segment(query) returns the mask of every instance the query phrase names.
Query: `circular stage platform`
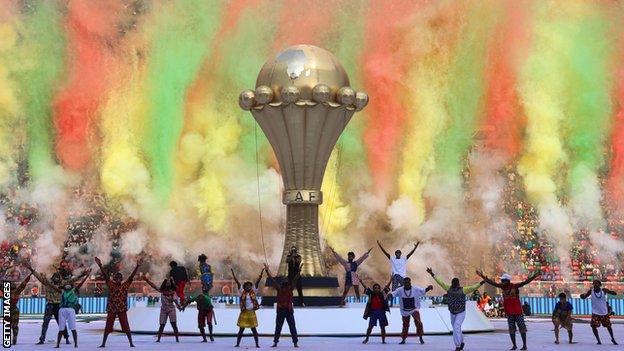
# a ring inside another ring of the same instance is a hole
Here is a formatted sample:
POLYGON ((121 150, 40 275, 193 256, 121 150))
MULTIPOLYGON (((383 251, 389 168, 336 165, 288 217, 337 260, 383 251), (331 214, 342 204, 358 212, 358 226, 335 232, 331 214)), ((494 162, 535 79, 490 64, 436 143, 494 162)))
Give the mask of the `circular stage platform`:
MULTIPOLYGON (((362 319, 365 303, 352 303, 343 308, 335 307, 315 307, 295 308, 295 315, 299 336, 363 336, 369 321, 362 319)), ((447 307, 443 305, 431 306, 430 300, 423 300, 420 312, 425 334, 451 334, 452 330, 449 313, 447 307)), ((156 334, 158 327, 160 306, 148 307, 143 304, 138 304, 127 312, 132 331, 138 333, 156 334)), ((226 335, 234 335, 238 330, 236 324, 239 313, 238 305, 215 304, 215 312, 217 323, 214 327, 214 333, 221 336, 226 335)), ((477 307, 475 301, 468 301, 466 306, 467 312, 463 328, 463 332, 486 332, 494 330, 492 324, 477 307)), ((189 305, 184 312, 177 312, 177 322, 180 333, 193 335, 198 334, 197 323, 197 310, 194 305, 189 305)), ((259 324, 258 331, 261 335, 273 335, 275 324, 275 309, 263 307, 256 312, 259 324)), ((395 306, 388 315, 389 325, 386 330, 388 334, 400 334, 402 323, 399 309, 395 306)), ((289 336, 287 324, 282 331, 283 336, 289 336)), ((168 333, 172 331, 169 322, 164 330, 168 333)), ((374 328, 374 335, 379 335, 379 328, 374 328)), ((119 325, 117 321, 114 328, 119 331, 119 325)), ((410 332, 415 331, 412 323, 410 332)))

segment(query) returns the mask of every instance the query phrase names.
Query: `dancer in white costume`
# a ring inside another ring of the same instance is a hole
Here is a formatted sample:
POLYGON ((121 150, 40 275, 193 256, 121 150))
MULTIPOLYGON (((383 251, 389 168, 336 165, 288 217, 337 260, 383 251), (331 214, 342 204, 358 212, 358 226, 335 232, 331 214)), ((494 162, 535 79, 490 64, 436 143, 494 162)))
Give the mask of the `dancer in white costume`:
POLYGON ((581 299, 591 298, 592 310, 591 327, 598 344, 600 345, 601 342, 598 331, 598 327, 603 326, 608 330, 613 344, 618 345, 614 338, 612 327, 608 310, 606 294, 617 295, 616 292, 606 288, 602 288, 602 284, 600 280, 593 280, 593 289, 591 289, 586 293, 580 295, 581 299))

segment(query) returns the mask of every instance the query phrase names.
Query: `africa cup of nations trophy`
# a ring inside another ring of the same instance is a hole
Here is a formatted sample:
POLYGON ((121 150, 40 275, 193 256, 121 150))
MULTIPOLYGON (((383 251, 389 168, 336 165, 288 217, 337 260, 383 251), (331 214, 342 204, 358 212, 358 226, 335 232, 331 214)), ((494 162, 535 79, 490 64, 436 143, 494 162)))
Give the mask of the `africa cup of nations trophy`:
POLYGON ((336 142, 354 113, 363 109, 368 103, 367 93, 354 91, 350 86, 348 77, 343 67, 333 54, 319 47, 308 45, 296 45, 288 48, 266 62, 258 75, 255 90, 244 90, 239 97, 239 107, 250 111, 268 139, 278 160, 284 185, 282 201, 287 207, 287 219, 284 248, 279 268, 279 276, 286 276, 288 267, 287 259, 291 246, 296 246, 302 258, 301 282, 308 296, 334 296, 338 285, 337 278, 328 275, 321 249, 318 222, 318 210, 323 201, 321 186, 328 161, 336 142))

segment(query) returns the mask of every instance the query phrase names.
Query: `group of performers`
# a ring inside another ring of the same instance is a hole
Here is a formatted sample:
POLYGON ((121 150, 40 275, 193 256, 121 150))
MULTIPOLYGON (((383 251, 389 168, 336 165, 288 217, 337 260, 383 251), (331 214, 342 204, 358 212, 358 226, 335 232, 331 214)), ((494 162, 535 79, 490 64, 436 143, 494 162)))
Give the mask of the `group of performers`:
MULTIPOLYGON (((382 343, 386 344, 387 315, 394 297, 399 298, 402 321, 401 344, 405 344, 408 335, 410 322, 414 321, 419 342, 423 344, 423 324, 420 317, 421 298, 433 289, 432 285, 421 287, 413 285, 407 274, 407 262, 418 247, 418 242, 404 258, 400 250, 396 250, 393 257, 377 242, 381 250, 391 263, 392 274, 387 284, 383 287, 377 282, 370 287, 357 276, 358 267, 369 257, 372 248, 356 260, 354 252, 348 252, 346 260, 330 248, 337 260, 346 270, 342 304, 352 286, 359 302, 361 284, 368 298, 363 317, 369 320, 364 343, 368 343, 373 327, 380 326, 382 343)), ((303 306, 303 296, 300 278, 303 258, 293 246, 287 258, 288 275, 280 279, 274 276, 266 263, 255 282, 247 281, 241 283, 232 269, 231 273, 240 293, 240 312, 237 324, 239 328, 235 346, 239 347, 245 329, 250 328, 257 348, 259 345, 256 312, 259 308, 258 288, 265 271, 277 294, 276 318, 273 347, 277 346, 284 323, 288 324, 294 346, 298 347, 298 338, 294 312, 294 289, 298 290, 299 304, 303 306)), ((10 318, 13 335, 13 344, 17 343, 19 318, 18 299, 33 274, 47 288, 45 313, 38 345, 44 343, 50 320, 54 317, 59 327, 56 342, 57 349, 63 337, 68 345, 70 330, 75 348, 79 344, 76 326, 76 314, 80 308, 78 297, 80 289, 90 274, 90 269, 77 277, 56 272, 49 279, 26 264, 30 273, 18 286, 11 281, 10 318)), ((522 343, 521 350, 527 350, 527 329, 520 300, 520 289, 541 275, 539 270, 522 282, 512 284, 510 275, 504 273, 498 282, 490 278, 480 271, 475 271, 482 281, 463 287, 458 278, 453 278, 449 284, 436 275, 430 267, 427 272, 446 293, 453 332, 453 340, 456 351, 463 350, 465 345, 461 328, 466 314, 466 297, 486 283, 502 290, 503 302, 513 351, 517 349, 516 331, 520 332, 522 343)), ((167 320, 171 324, 176 342, 180 342, 175 311, 184 309, 194 301, 198 310, 198 326, 203 342, 214 341, 213 331, 214 308, 210 293, 213 283, 212 267, 207 263, 207 256, 202 254, 198 258, 202 287, 198 294, 185 297, 185 286, 189 279, 185 268, 173 261, 169 264, 172 270, 159 286, 144 276, 148 285, 161 294, 159 325, 156 342, 160 342, 167 320), (208 338, 205 330, 208 326, 208 338)), ((127 313, 128 290, 144 260, 138 259, 132 272, 125 280, 120 272, 109 273, 103 267, 100 258, 94 257, 109 290, 106 322, 101 347, 105 347, 108 336, 113 330, 114 320, 118 319, 122 330, 126 335, 130 346, 134 348, 127 313)), ((592 306, 591 327, 598 344, 602 344, 597 329, 603 325, 608 330, 612 343, 617 345, 614 337, 605 295, 617 295, 614 291, 604 288, 599 280, 594 280, 592 289, 581 295, 582 299, 590 298, 592 306)), ((567 296, 562 292, 553 311, 552 318, 555 329, 555 343, 559 345, 559 329, 567 329, 569 343, 573 343, 572 318, 573 307, 567 300, 567 296)))

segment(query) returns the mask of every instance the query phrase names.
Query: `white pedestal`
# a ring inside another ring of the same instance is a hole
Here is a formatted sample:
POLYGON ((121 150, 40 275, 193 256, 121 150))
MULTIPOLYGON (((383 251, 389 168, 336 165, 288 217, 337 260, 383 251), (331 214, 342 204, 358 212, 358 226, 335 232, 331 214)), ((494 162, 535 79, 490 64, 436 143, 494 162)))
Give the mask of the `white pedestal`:
MULTIPOLYGON (((295 308, 295 317, 299 336, 359 336, 364 334, 369 322, 362 318, 364 305, 351 304, 356 305, 345 308, 315 308, 311 307, 301 308, 295 308)), ((425 334, 447 334, 452 333, 449 313, 446 306, 437 307, 421 308, 420 312, 425 334)), ((160 307, 133 307, 128 312, 129 323, 133 332, 148 333, 156 333, 158 328, 160 307)), ((215 312, 217 323, 214 327, 214 333, 220 335, 234 335, 238 329, 236 325, 239 313, 238 305, 228 307, 215 307, 215 312)), ((469 301, 466 306, 467 314, 462 330, 469 332, 486 332, 494 329, 488 319, 478 310, 475 302, 469 301)), ((177 320, 179 331, 186 334, 198 334, 197 323, 197 309, 192 305, 187 307, 185 311, 177 313, 177 320)), ((275 327, 275 308, 262 308, 256 312, 259 324, 258 333, 266 335, 272 335, 275 327)), ((401 333, 402 323, 399 308, 393 307, 388 315, 389 326, 387 328, 387 334, 397 334, 401 333)), ((283 335, 288 336, 288 328, 284 327, 282 331, 283 335)), ((171 326, 167 323, 165 332, 172 332, 171 326)), ((119 331, 119 325, 117 321, 114 328, 119 331)), ((410 332, 415 332, 412 322, 410 332)), ((374 332, 379 334, 379 329, 375 328, 374 332)))

